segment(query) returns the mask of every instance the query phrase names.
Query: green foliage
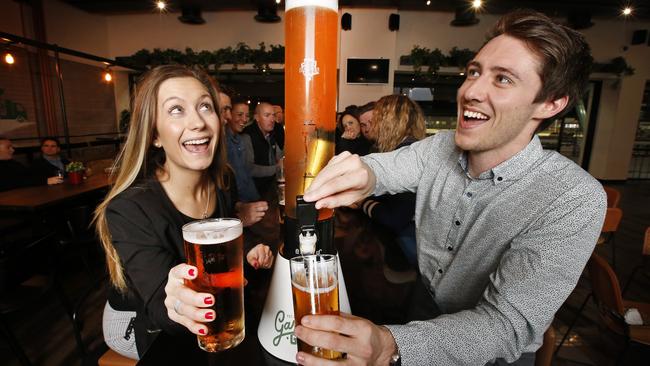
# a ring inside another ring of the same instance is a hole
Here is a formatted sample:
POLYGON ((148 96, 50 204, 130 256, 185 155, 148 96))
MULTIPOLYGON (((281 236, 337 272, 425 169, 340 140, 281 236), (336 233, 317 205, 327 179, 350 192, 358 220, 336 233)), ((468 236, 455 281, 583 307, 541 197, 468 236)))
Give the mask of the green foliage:
POLYGON ((197 52, 190 48, 186 48, 184 52, 172 49, 160 50, 162 49, 155 49, 151 51, 143 49, 128 57, 118 57, 119 61, 136 68, 151 68, 159 65, 170 64, 181 64, 191 66, 199 66, 208 69, 212 66, 217 73, 222 64, 233 64, 233 70, 237 69, 239 65, 248 64, 253 64, 256 70, 263 72, 270 70, 269 64, 274 63, 284 63, 284 46, 280 45, 274 45, 266 46, 263 41, 255 50, 244 43, 239 43, 234 47, 227 47, 212 51, 205 50, 197 52))
POLYGON ((66 172, 82 172, 85 168, 82 162, 76 161, 74 162, 70 162, 70 163, 66 165, 65 170, 66 168, 66 172))

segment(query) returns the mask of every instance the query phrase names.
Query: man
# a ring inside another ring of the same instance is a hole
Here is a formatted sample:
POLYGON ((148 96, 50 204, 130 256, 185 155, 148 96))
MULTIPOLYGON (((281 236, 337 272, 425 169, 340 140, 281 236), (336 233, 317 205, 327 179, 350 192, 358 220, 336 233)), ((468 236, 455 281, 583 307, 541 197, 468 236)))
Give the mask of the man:
POLYGON ((65 167, 69 162, 68 160, 60 155, 60 148, 58 140, 54 137, 46 137, 41 140, 41 157, 36 159, 32 163, 32 169, 34 173, 48 180, 48 184, 57 184, 62 183, 65 172, 65 167), (49 182, 51 177, 52 183, 49 182))
POLYGON ((358 111, 361 132, 365 138, 369 141, 373 143, 376 141, 376 136, 375 136, 372 124, 373 122, 373 111, 375 106, 375 102, 371 101, 360 107, 358 111))
POLYGON ((273 105, 273 108, 275 120, 276 123, 274 127, 274 134, 277 143, 280 149, 284 150, 285 133, 284 124, 284 118, 282 106, 278 105, 273 105))
MULTIPOLYGON (((8 138, 0 136, 0 192, 22 187, 43 184, 56 184, 54 179, 50 178, 46 179, 31 173, 27 168, 17 161, 13 159, 14 149, 12 143, 8 138)), ((55 181, 59 182, 60 178, 55 181)))
POLYGON ((276 174, 280 170, 279 160, 283 155, 277 144, 273 135, 275 120, 272 104, 261 102, 255 107, 254 118, 255 122, 243 130, 248 135, 242 139, 246 162, 253 178, 257 190, 262 197, 266 197, 272 188, 275 188, 276 174))
POLYGON ((221 90, 218 95, 219 99, 220 116, 222 121, 222 125, 225 125, 231 118, 232 105, 230 96, 224 91, 226 90, 221 90))
MULTIPOLYGON (((345 153, 333 158, 314 181, 304 196, 307 201, 316 201, 317 208, 347 205, 371 194, 416 192, 416 228, 418 260, 422 281, 412 304, 414 321, 405 325, 377 326, 367 320, 347 315, 305 317, 295 331, 296 336, 310 344, 348 353, 348 360, 366 364, 386 365, 401 357, 402 365, 468 365, 499 364, 534 365, 534 355, 555 313, 574 288, 592 251, 604 219, 606 199, 602 186, 592 177, 568 159, 553 151, 543 151, 535 132, 573 105, 585 87, 591 62, 588 45, 579 33, 554 23, 547 16, 531 11, 518 11, 504 16, 489 34, 488 41, 468 65, 465 81, 458 91, 458 126, 456 132, 442 132, 397 151, 360 158, 345 153)), ((313 356, 299 352, 296 359, 303 365, 318 364, 313 356)))

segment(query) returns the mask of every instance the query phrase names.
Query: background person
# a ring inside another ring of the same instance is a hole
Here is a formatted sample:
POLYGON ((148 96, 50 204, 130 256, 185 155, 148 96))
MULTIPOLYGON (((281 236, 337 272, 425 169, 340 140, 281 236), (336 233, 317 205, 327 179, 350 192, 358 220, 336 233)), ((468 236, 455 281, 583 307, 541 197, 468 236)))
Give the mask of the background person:
POLYGON ((257 190, 262 197, 266 197, 271 192, 275 192, 276 182, 276 175, 280 170, 280 160, 282 157, 282 151, 277 144, 273 133, 275 124, 275 119, 272 105, 265 102, 261 102, 256 106, 254 116, 255 123, 253 123, 244 129, 244 133, 248 136, 242 136, 245 160, 253 178, 257 190))
POLYGON ((70 161, 60 154, 60 147, 58 139, 54 137, 46 137, 41 140, 41 157, 34 159, 31 166, 34 173, 47 179, 49 184, 58 184, 63 182, 63 176, 66 176, 65 167, 70 161))
MULTIPOLYGON (((104 312, 103 326, 106 343, 117 352, 136 359, 145 352, 159 331, 173 334, 206 333, 203 323, 215 318, 214 312, 203 308, 215 302, 214 296, 204 293, 197 293, 183 285, 183 278, 194 279, 197 269, 186 264, 181 229, 183 225, 196 219, 234 216, 234 206, 230 199, 224 133, 219 118, 218 91, 206 73, 176 65, 158 67, 148 72, 138 85, 127 140, 116 164, 118 170, 114 185, 96 211, 98 233, 105 251, 112 286, 104 312)), ((251 249, 250 243, 246 243, 247 262, 255 268, 269 268, 274 256, 266 245, 259 244, 251 249)))
POLYGON ((275 118, 274 135, 277 143, 280 149, 284 150, 285 135, 284 120, 284 115, 282 106, 278 105, 273 105, 273 113, 275 118))
POLYGON ((56 177, 56 179, 45 178, 35 174, 19 162, 13 159, 14 149, 12 143, 8 138, 0 136, 0 173, 0 191, 4 191, 29 186, 60 183, 60 178, 56 177))
MULTIPOLYGON (((416 283, 410 311, 412 322, 404 325, 377 326, 366 320, 348 315, 304 317, 294 334, 309 344, 348 353, 348 363, 385 365, 401 355, 403 365, 470 365, 499 364, 534 365, 535 354, 555 313, 573 290, 593 250, 605 216, 606 196, 600 183, 570 160, 554 151, 544 151, 535 131, 543 129, 557 116, 569 110, 585 90, 592 60, 588 45, 580 33, 555 23, 545 15, 531 11, 515 11, 502 17, 489 33, 487 42, 467 66, 466 77, 457 94, 458 122, 456 132, 443 132, 396 151, 359 157, 345 153, 334 157, 315 179, 304 196, 306 201, 317 201, 316 208, 347 205, 369 195, 410 191, 416 193, 416 225, 418 262, 422 280, 416 283)), ((296 360, 303 365, 321 364, 319 359, 300 351, 296 360)))
POLYGON ((339 129, 341 133, 336 135, 337 137, 335 151, 338 154, 344 151, 348 151, 353 154, 357 154, 361 156, 368 154, 371 144, 361 133, 361 127, 358 118, 357 106, 349 106, 339 115, 339 129))

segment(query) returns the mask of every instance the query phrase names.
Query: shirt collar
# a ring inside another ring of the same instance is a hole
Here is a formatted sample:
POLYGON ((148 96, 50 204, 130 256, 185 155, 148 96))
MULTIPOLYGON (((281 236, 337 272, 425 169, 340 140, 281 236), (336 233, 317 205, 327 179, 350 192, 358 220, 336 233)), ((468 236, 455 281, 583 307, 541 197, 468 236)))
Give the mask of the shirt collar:
MULTIPOLYGON (((512 157, 493 168, 481 174, 478 179, 491 179, 495 185, 506 181, 517 180, 521 178, 529 169, 543 154, 543 149, 539 138, 536 134, 526 147, 512 157)), ((465 174, 469 177, 468 164, 467 155, 465 151, 460 151, 458 162, 465 174)))

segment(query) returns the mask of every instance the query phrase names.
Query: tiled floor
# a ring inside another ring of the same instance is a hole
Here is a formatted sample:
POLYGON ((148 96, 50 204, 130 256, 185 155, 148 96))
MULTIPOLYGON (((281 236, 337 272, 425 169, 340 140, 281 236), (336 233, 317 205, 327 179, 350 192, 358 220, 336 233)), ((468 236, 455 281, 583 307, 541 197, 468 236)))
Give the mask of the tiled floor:
MULTIPOLYGON (((377 241, 370 235, 363 221, 353 215, 343 215, 338 223, 339 227, 337 242, 353 311, 356 314, 386 323, 401 322, 405 302, 410 290, 410 285, 398 285, 389 283, 383 276, 382 256, 377 241)), ((42 304, 36 304, 17 313, 10 321, 32 362, 37 365, 80 365, 81 361, 77 355, 71 326, 61 305, 53 299, 42 304)), ((632 181, 616 186, 622 192, 621 207, 625 213, 616 237, 617 251, 617 271, 622 283, 626 282, 633 267, 639 263, 643 232, 650 224, 650 181, 632 181)), ((622 341, 600 328, 593 304, 590 303, 571 335, 570 341, 561 349, 553 364, 562 366, 585 365, 609 365, 614 363, 622 348, 622 341)), ((101 341, 101 311, 105 300, 103 288, 95 285, 82 316, 85 321, 84 340, 97 346, 101 341)), ((582 278, 576 289, 558 313, 554 322, 558 342, 589 290, 589 282, 582 278)), ((77 298, 94 281, 69 262, 63 273, 65 290, 72 299, 77 298)), ((650 277, 639 274, 625 296, 631 300, 650 302, 650 277)), ((650 365, 650 347, 633 346, 628 352, 623 365, 650 365)), ((4 339, 0 336, 0 365, 13 366, 19 364, 8 348, 4 339)), ((603 248, 598 247, 597 252, 609 258, 611 252, 609 247, 603 248)), ((97 272, 101 273, 101 264, 97 264, 97 272)))

